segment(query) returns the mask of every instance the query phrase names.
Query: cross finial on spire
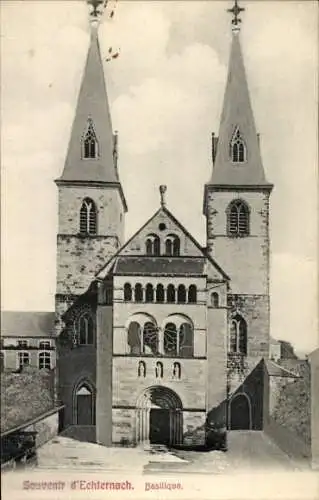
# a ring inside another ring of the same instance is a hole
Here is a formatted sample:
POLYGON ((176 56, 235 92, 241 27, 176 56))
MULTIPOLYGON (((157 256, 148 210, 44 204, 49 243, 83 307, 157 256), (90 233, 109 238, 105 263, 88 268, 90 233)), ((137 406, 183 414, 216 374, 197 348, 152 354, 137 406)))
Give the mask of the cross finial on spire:
POLYGON ((167 189, 167 186, 165 185, 160 185, 159 189, 161 198, 161 206, 164 207, 166 206, 165 193, 167 189))
POLYGON ((108 0, 87 0, 88 5, 92 7, 92 11, 90 13, 91 22, 98 23, 100 19, 107 4, 108 0), (103 8, 99 10, 99 6, 103 3, 103 8))
POLYGON ((240 31, 240 29, 239 24, 242 22, 239 16, 240 13, 244 11, 245 11, 245 9, 241 7, 239 7, 238 2, 238 0, 234 0, 234 5, 231 9, 227 9, 227 12, 229 12, 233 14, 232 25, 232 31, 235 33, 240 31))

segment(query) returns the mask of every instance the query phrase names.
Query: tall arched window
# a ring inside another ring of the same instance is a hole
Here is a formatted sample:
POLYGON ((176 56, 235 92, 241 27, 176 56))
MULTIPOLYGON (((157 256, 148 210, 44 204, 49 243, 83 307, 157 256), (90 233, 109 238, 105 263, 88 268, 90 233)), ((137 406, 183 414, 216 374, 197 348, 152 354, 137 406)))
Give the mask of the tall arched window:
POLYGON ((185 286, 181 284, 181 285, 178 286, 177 297, 177 302, 180 303, 185 303, 186 301, 186 290, 185 286))
POLYGON ((178 354, 182 357, 193 357, 194 353, 194 337, 193 326, 189 323, 184 323, 180 324, 179 333, 179 352, 178 354))
POLYGON ((244 354, 242 355, 247 355, 247 325, 244 319, 238 314, 231 320, 230 329, 230 352, 234 352, 244 354))
POLYGON ((141 328, 139 323, 134 321, 132 321, 129 325, 128 330, 127 341, 130 348, 130 353, 133 354, 137 355, 141 354, 141 328))
POLYGON ((241 237, 249 235, 249 209, 247 204, 241 200, 235 200, 230 203, 227 209, 227 224, 228 234, 231 236, 239 236, 241 237))
POLYGON ((156 355, 158 352, 158 334, 156 326, 151 322, 147 322, 144 326, 143 333, 143 353, 146 354, 151 354, 156 355))
POLYGON ((138 366, 138 377, 145 377, 146 375, 146 365, 144 361, 139 361, 138 366))
POLYGON ((89 120, 87 130, 83 138, 82 143, 82 158, 85 159, 96 159, 98 156, 98 143, 96 135, 94 129, 92 120, 89 120))
POLYGON ((156 378, 163 378, 163 363, 159 361, 157 362, 156 363, 155 370, 155 374, 156 378))
POLYGON ((78 323, 78 331, 79 345, 93 345, 94 339, 94 327, 92 315, 88 313, 84 313, 84 314, 80 316, 78 323))
POLYGON ((178 379, 182 378, 181 377, 181 366, 179 362, 174 362, 173 367, 173 378, 178 379))
POLYGON ((169 356, 176 356, 178 353, 178 341, 177 328, 175 324, 173 323, 167 323, 164 330, 164 353, 169 356))
POLYGON ((169 284, 167 288, 167 302, 170 303, 175 303, 175 289, 174 285, 170 284, 169 284))
POLYGON ((160 238, 155 234, 151 234, 147 236, 145 244, 146 251, 146 255, 160 256, 160 238))
POLYGON ((138 282, 135 286, 134 292, 134 296, 135 302, 142 302, 143 300, 143 289, 141 284, 139 283, 138 282))
POLYGON ((164 301, 164 288, 162 284, 158 284, 156 288, 156 302, 161 303, 165 302, 164 301))
POLYGON ((149 303, 154 301, 154 292, 153 285, 149 283, 146 285, 145 296, 145 302, 147 302, 149 303))
POLYGON ((168 235, 165 241, 165 254, 169 256, 179 256, 180 252, 180 240, 177 235, 171 234, 169 235, 168 235))
POLYGON ((80 234, 86 234, 95 235, 97 232, 97 213, 96 206, 93 200, 89 198, 85 198, 82 203, 80 211, 80 234))
POLYGON ((132 289, 131 284, 127 283, 125 283, 124 288, 124 301, 131 301, 132 299, 132 289))
POLYGON ((211 295, 211 306, 215 308, 219 307, 219 296, 217 292, 213 292, 211 295))
POLYGON ((197 290, 196 285, 190 285, 188 291, 188 302, 191 303, 196 303, 197 301, 197 290))
POLYGON ((240 132, 238 128, 236 128, 236 129, 230 144, 230 153, 231 159, 233 163, 242 163, 246 161, 246 147, 244 142, 241 136, 240 132))

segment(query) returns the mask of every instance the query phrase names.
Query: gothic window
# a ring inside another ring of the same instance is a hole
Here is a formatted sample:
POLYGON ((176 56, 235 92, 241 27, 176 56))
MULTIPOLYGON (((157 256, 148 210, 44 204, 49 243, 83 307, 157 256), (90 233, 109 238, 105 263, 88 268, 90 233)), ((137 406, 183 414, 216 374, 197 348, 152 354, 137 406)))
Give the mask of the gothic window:
POLYGON ((93 345, 94 337, 94 330, 93 319, 90 313, 85 313, 80 316, 78 323, 79 341, 79 345, 93 345))
POLYGON ((180 252, 180 239, 175 235, 168 235, 165 241, 165 254, 169 256, 179 256, 180 252))
POLYGON ((89 120, 87 130, 82 141, 82 158, 85 159, 96 159, 98 156, 98 143, 96 135, 94 130, 93 123, 91 120, 89 120))
POLYGON ((242 138, 238 128, 237 127, 234 134, 230 144, 230 155, 233 163, 241 163, 245 162, 246 158, 246 149, 245 144, 242 138))
POLYGON ((131 284, 127 283, 125 283, 124 288, 124 301, 131 301, 132 299, 132 289, 131 284))
POLYGON ((156 362, 155 371, 156 378, 163 378, 163 366, 162 362, 158 362, 160 361, 156 362))
POLYGON ((23 352, 23 351, 18 353, 18 359, 19 369, 21 369, 25 366, 31 365, 30 364, 30 353, 28 352, 23 352))
POLYGON ((148 235, 145 243, 146 249, 146 255, 160 256, 160 239, 157 235, 153 234, 149 234, 151 235, 148 235))
POLYGON ((143 289, 141 284, 139 283, 138 282, 135 286, 134 294, 135 302, 142 302, 143 300, 143 289))
POLYGON ((213 292, 211 295, 211 306, 215 308, 219 307, 219 296, 217 292, 213 292))
POLYGON ((144 361, 139 361, 138 366, 138 377, 145 377, 146 375, 146 365, 144 361))
POLYGON ((240 315, 236 315, 231 321, 230 328, 230 352, 240 353, 247 356, 247 325, 244 319, 240 315))
POLYGON ((39 369, 46 369, 50 370, 51 368, 51 353, 46 351, 44 351, 39 353, 38 362, 39 369))
POLYGON ((145 296, 145 302, 147 302, 149 303, 154 301, 154 291, 153 286, 152 284, 148 284, 146 285, 145 296))
POLYGON ((167 288, 167 302, 170 303, 175 303, 175 289, 174 285, 170 284, 169 284, 167 288))
POLYGON ((191 303, 196 303, 197 301, 197 289, 195 285, 190 285, 189 289, 188 290, 188 302, 191 303))
POLYGON ((173 323, 167 323, 165 327, 164 334, 164 353, 167 355, 172 356, 176 356, 178 353, 178 339, 177 328, 175 324, 173 323))
POLYGON ((88 234, 95 235, 97 232, 97 213, 96 206, 92 199, 88 198, 84 198, 80 211, 80 234, 88 234))
POLYGON ((194 352, 194 335, 193 328, 191 324, 185 322, 180 325, 179 332, 179 350, 178 354, 182 357, 192 357, 194 352))
POLYGON ((177 302, 180 303, 185 303, 186 301, 186 289, 184 285, 180 285, 178 286, 177 297, 177 302))
POLYGON ((143 333, 143 353, 146 354, 157 354, 158 352, 158 334, 156 326, 151 322, 147 322, 144 326, 143 333))
POLYGON ((128 344, 130 348, 130 353, 136 355, 141 354, 141 328, 139 323, 134 321, 129 324, 128 331, 128 344))
POLYGON ((237 236, 241 237, 249 235, 249 209, 247 204, 241 200, 235 200, 231 202, 227 209, 227 224, 228 234, 231 236, 237 236))
POLYGON ((162 284, 158 284, 156 288, 156 302, 161 303, 165 302, 164 301, 164 288, 162 284))
POLYGON ((181 377, 181 366, 179 362, 174 362, 173 367, 173 378, 178 379, 182 378, 181 377))
POLYGON ((48 341, 39 341, 39 349, 44 350, 50 349, 51 347, 51 343, 48 339, 48 341))

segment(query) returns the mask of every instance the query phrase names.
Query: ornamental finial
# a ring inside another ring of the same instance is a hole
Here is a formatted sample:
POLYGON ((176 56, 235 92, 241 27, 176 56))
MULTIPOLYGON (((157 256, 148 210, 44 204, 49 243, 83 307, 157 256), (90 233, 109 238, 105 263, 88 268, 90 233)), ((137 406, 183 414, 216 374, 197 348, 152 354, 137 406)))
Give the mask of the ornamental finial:
POLYGON ((245 9, 241 7, 239 7, 238 2, 238 0, 234 0, 234 5, 231 9, 227 9, 227 12, 229 12, 233 14, 232 25, 232 30, 234 33, 238 33, 240 30, 240 26, 239 26, 242 21, 239 17, 239 14, 244 11, 245 11, 245 9))
POLYGON ((90 19, 92 24, 98 24, 100 20, 104 10, 108 2, 108 0, 87 0, 88 5, 92 7, 92 11, 90 13, 90 19), (99 6, 103 4, 103 6, 100 10, 99 6))
POLYGON ((160 193, 161 201, 161 207, 165 207, 166 205, 165 195, 167 188, 167 186, 165 185, 160 185, 159 189, 160 193))

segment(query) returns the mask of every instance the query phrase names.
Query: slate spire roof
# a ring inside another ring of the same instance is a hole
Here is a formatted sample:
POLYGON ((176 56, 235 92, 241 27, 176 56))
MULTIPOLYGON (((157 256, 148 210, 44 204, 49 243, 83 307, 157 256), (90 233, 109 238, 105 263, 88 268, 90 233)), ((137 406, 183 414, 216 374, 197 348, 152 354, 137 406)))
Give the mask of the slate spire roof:
POLYGON ((241 48, 239 36, 239 30, 233 30, 231 51, 230 55, 226 88, 225 92, 218 139, 215 143, 214 165, 212 174, 207 186, 260 186, 271 189, 272 185, 267 182, 262 162, 258 138, 250 98, 245 69, 241 48), (233 162, 230 148, 231 142, 238 133, 246 146, 246 157, 244 162, 240 163, 233 162))
POLYGON ((76 108, 64 169, 59 181, 89 182, 113 184, 118 184, 121 191, 114 153, 114 139, 103 68, 98 38, 97 25, 91 25, 91 39, 76 108), (83 158, 83 139, 88 130, 94 134, 98 145, 96 158, 83 158))

